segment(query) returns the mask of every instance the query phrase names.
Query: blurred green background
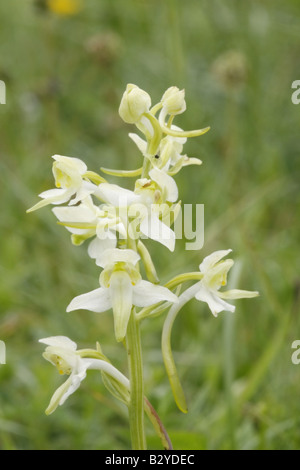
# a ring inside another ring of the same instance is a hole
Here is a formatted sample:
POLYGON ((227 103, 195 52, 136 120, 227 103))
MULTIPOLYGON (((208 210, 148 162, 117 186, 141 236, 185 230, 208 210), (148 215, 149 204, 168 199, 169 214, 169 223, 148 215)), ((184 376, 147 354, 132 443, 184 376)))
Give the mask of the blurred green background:
MULTIPOLYGON (((176 449, 297 449, 300 445, 300 367, 291 363, 291 343, 300 337, 299 304, 300 283, 299 266, 299 138, 300 108, 291 103, 292 82, 300 78, 300 6, 298 0, 186 0, 86 0, 80 4, 70 0, 12 0, 0 3, 0 77, 7 85, 7 104, 0 106, 1 237, 0 250, 0 336, 7 346, 7 364, 0 366, 0 449, 130 449, 126 410, 110 397, 96 372, 91 372, 78 391, 49 418, 43 413, 54 391, 63 381, 54 368, 42 358, 43 347, 38 342, 39 338, 55 335, 68 335, 82 347, 93 347, 98 340, 107 355, 125 374, 127 369, 123 347, 114 343, 112 314, 98 315, 82 311, 66 314, 65 310, 72 297, 96 288, 99 270, 87 256, 85 247, 72 247, 67 231, 57 225, 50 208, 26 215, 25 211, 35 203, 40 192, 53 186, 51 155, 59 154, 82 158, 91 170, 98 171, 100 166, 133 169, 141 165, 140 155, 128 135, 134 128, 124 124, 118 116, 118 105, 127 83, 133 83, 148 91, 155 104, 170 85, 186 89, 187 112, 177 118, 176 123, 185 129, 211 126, 211 131, 203 137, 189 140, 185 148, 189 156, 197 156, 204 161, 202 167, 184 168, 176 178, 183 203, 203 203, 205 207, 205 244, 200 252, 184 251, 184 241, 178 241, 174 255, 154 242, 146 243, 153 254, 161 280, 165 282, 176 273, 196 270, 203 257, 215 250, 232 248, 236 266, 231 278, 237 288, 261 291, 258 299, 236 301, 236 314, 224 312, 216 320, 205 305, 192 300, 176 320, 173 336, 174 353, 189 405, 189 413, 185 416, 176 408, 162 362, 160 341, 164 316, 143 322, 143 334, 146 392, 164 422, 176 449)), ((147 424, 149 448, 160 449, 160 444, 147 424)), ((125 180, 127 187, 132 188, 132 180, 125 180)))

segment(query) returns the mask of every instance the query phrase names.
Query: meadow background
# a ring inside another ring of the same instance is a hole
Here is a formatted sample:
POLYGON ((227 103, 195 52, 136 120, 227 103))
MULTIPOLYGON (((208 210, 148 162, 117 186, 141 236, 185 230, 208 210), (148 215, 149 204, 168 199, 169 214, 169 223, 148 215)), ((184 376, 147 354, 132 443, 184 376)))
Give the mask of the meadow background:
MULTIPOLYGON (((205 207, 205 244, 200 252, 184 251, 184 240, 178 243, 174 255, 156 243, 149 242, 162 281, 166 281, 174 274, 196 270, 203 257, 215 250, 232 248, 237 267, 232 274, 236 287, 260 291, 260 298, 236 301, 236 314, 225 312, 215 319, 205 305, 192 300, 176 320, 173 337, 175 356, 189 404, 189 413, 185 416, 176 408, 162 362, 160 340, 164 316, 143 322, 143 333, 146 391, 170 434, 175 449, 298 449, 300 445, 300 367, 291 363, 292 341, 300 339, 299 172, 299 138, 300 108, 291 103, 292 82, 300 78, 300 6, 298 0, 186 0, 85 0, 78 12, 74 0, 12 0, 0 3, 0 77, 7 85, 7 105, 0 105, 0 231, 0 337, 7 346, 7 364, 0 366, 0 449, 130 449, 126 410, 110 397, 96 372, 91 372, 78 391, 49 418, 44 413, 54 390, 65 380, 42 357, 43 347, 37 339, 54 335, 68 335, 82 347, 93 347, 98 340, 107 356, 126 373, 126 358, 122 347, 114 343, 112 315, 80 311, 66 314, 65 310, 72 297, 96 288, 99 270, 87 256, 85 247, 72 247, 67 231, 58 225, 49 207, 31 214, 24 212, 38 200, 39 193, 53 186, 51 155, 59 154, 82 158, 91 170, 99 171, 100 166, 133 169, 141 165, 139 153, 127 135, 134 128, 123 123, 117 114, 119 103, 127 83, 134 83, 149 92, 156 103, 166 88, 173 85, 186 89, 187 111, 175 122, 186 130, 211 125, 211 131, 203 137, 189 140, 185 152, 203 160, 203 166, 184 168, 176 178, 183 203, 203 203, 205 207), (71 11, 62 11, 69 4, 71 11)), ((161 449, 149 425, 147 430, 150 449, 161 449)), ((125 183, 130 189, 132 181, 126 179, 125 183)))

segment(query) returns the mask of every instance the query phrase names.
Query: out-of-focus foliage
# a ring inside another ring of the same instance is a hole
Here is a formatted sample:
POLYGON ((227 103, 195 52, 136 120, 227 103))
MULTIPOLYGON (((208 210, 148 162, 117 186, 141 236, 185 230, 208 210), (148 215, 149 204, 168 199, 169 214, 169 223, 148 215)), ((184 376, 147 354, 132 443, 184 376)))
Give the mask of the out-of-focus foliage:
MULTIPOLYGON (((300 77, 300 4, 295 0, 262 1, 218 0, 159 1, 155 0, 97 0, 82 1, 12 0, 0 3, 0 77, 7 85, 7 105, 0 105, 1 238, 0 249, 0 337, 7 345, 7 364, 0 367, 0 449, 127 449, 130 445, 126 410, 110 397, 96 373, 90 373, 80 390, 50 417, 43 415, 52 394, 62 380, 53 368, 42 359, 39 338, 54 335, 68 335, 81 346, 93 347, 98 340, 107 355, 125 373, 127 365, 123 348, 114 342, 112 315, 83 312, 65 313, 65 308, 73 297, 97 287, 99 270, 87 256, 85 247, 72 247, 67 231, 57 225, 49 207, 28 216, 24 212, 37 201, 37 194, 53 186, 51 154, 59 154, 82 158, 95 172, 101 167, 134 169, 141 163, 138 151, 127 135, 133 129, 121 121, 117 111, 126 83, 134 83, 148 91, 155 103, 171 84, 185 89, 188 109, 177 122, 187 129, 212 126, 210 133, 201 138, 189 141, 187 152, 204 160, 202 167, 187 167, 176 178, 183 203, 205 203, 205 244, 200 253, 184 251, 184 241, 179 241, 174 255, 155 243, 148 243, 157 261, 160 278, 166 281, 174 274, 196 269, 204 256, 215 250, 231 248, 238 267, 234 275, 238 287, 261 291, 258 299, 237 301, 236 314, 223 313, 216 320, 204 306, 193 300, 176 320, 173 341, 176 359, 189 404, 189 413, 183 416, 175 406, 164 370, 160 349, 160 334, 164 318, 148 319, 143 326, 144 359, 147 395, 157 409, 177 449, 296 449, 300 446, 299 427, 300 405, 299 399, 300 367, 291 363, 291 342, 300 337, 299 304, 300 281, 299 270, 299 138, 300 108, 291 103, 291 83, 300 77)), ((149 425, 149 443, 152 448, 161 448, 149 425)))

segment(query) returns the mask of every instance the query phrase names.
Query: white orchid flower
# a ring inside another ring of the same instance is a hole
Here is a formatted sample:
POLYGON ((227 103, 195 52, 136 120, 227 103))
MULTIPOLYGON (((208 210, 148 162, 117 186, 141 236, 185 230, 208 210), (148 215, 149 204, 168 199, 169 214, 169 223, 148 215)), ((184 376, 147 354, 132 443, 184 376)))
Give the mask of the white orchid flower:
POLYGON ((178 189, 174 179, 163 171, 157 168, 153 168, 149 173, 150 178, 159 186, 161 193, 162 202, 168 202, 173 203, 177 201, 178 197, 178 189))
POLYGON ((92 199, 89 195, 82 203, 77 206, 58 207, 51 209, 61 223, 66 226, 67 230, 72 233, 72 241, 76 246, 82 243, 88 238, 96 236, 89 245, 88 250, 89 256, 97 260, 98 256, 107 249, 115 248, 117 244, 117 237, 116 232, 119 232, 124 237, 126 237, 126 230, 115 211, 109 210, 94 205, 92 199))
MULTIPOLYGON (((140 233, 145 236, 161 243, 172 251, 174 251, 175 245, 175 234, 165 222, 169 217, 172 204, 178 200, 178 189, 175 180, 163 171, 157 168, 153 168, 149 173, 150 179, 144 178, 137 180, 134 191, 122 188, 117 185, 106 183, 100 184, 97 190, 96 195, 105 202, 119 208, 120 213, 124 213, 124 208, 128 209, 127 216, 134 221, 131 226, 136 226, 138 220, 140 233)), ((137 238, 137 235, 132 234, 133 238, 137 238)))
POLYGON ((200 265, 199 267, 200 271, 203 275, 203 279, 196 285, 200 286, 195 295, 196 299, 207 303, 213 315, 216 316, 222 311, 226 311, 235 312, 235 306, 228 303, 223 299, 229 300, 234 299, 257 297, 260 294, 256 291, 250 291, 234 289, 226 291, 220 291, 219 289, 227 284, 227 273, 234 264, 233 260, 229 259, 220 261, 233 250, 230 249, 217 251, 206 257, 200 265))
MULTIPOLYGON (((195 274, 201 280, 188 288, 178 297, 178 302, 171 307, 165 321, 162 336, 162 352, 165 365, 176 403, 181 411, 187 413, 187 406, 182 386, 180 382, 172 352, 171 343, 171 336, 173 325, 178 314, 187 303, 194 298, 207 303, 213 315, 216 316, 222 311, 227 311, 234 312, 236 307, 224 301, 224 299, 231 299, 250 298, 258 296, 259 292, 234 289, 226 291, 219 291, 221 287, 226 285, 228 272, 234 263, 232 259, 221 260, 233 250, 230 249, 217 251, 206 257, 199 267, 201 273, 191 273, 193 278, 195 274)), ((180 284, 188 279, 188 275, 179 275, 180 284)))
POLYGON ((104 252, 98 259, 99 263, 104 269, 100 276, 100 287, 88 293, 75 297, 67 307, 67 312, 83 309, 98 313, 104 312, 113 308, 115 335, 118 342, 122 341, 126 335, 127 327, 131 312, 133 306, 140 307, 145 307, 165 300, 173 303, 177 301, 177 296, 165 287, 155 285, 148 281, 142 280, 136 265, 140 257, 135 251, 128 249, 111 249, 104 252))
POLYGON ((81 383, 85 378, 88 369, 100 370, 108 374, 127 388, 129 387, 128 379, 109 363, 103 360, 91 358, 84 358, 80 356, 80 351, 77 351, 77 344, 67 337, 63 336, 56 336, 39 340, 39 342, 47 345, 43 357, 57 367, 60 374, 69 376, 67 380, 55 391, 46 410, 46 414, 50 414, 54 412, 58 406, 63 404, 71 394, 72 394, 79 388, 81 383))
MULTIPOLYGON (((155 158, 152 158, 152 165, 161 169, 170 175, 173 175, 179 172, 181 168, 190 165, 201 165, 202 163, 201 159, 188 157, 186 154, 182 154, 184 145, 187 141, 187 137, 175 137, 168 135, 161 140, 157 154, 155 158)), ((141 138, 138 134, 130 133, 129 136, 141 152, 145 158, 149 158, 147 151, 147 142, 141 138)), ((172 124, 170 129, 179 132, 184 132, 181 128, 172 124)))
MULTIPOLYGON (((187 140, 187 137, 178 137, 166 136, 161 140, 159 148, 158 155, 161 159, 156 162, 160 167, 160 164, 165 164, 168 159, 172 158, 173 164, 177 162, 181 153, 182 153, 183 147, 187 140)), ((147 153, 147 142, 143 139, 136 133, 130 133, 128 134, 131 139, 136 145, 144 157, 149 157, 147 153)), ((171 129, 175 131, 183 131, 180 127, 172 124, 171 129)))
MULTIPOLYGON (((182 154, 184 145, 187 139, 188 138, 180 137, 167 136, 162 139, 160 146, 160 156, 161 168, 170 175, 174 175, 178 173, 181 169, 183 167, 191 165, 201 165, 202 161, 197 158, 189 157, 185 154, 182 154)), ((182 129, 176 126, 172 125, 171 129, 178 131, 182 131, 182 129)))
MULTIPOLYGON (((162 139, 160 146, 160 154, 162 165, 167 167, 163 169, 167 169, 171 166, 175 165, 182 157, 183 147, 187 140, 187 138, 174 137, 170 136, 167 136, 162 139)), ((182 130, 178 127, 173 125, 172 128, 178 130, 182 130)))
POLYGON ((28 212, 36 210, 49 204, 62 204, 68 202, 71 198, 70 205, 74 205, 81 201, 86 197, 94 192, 97 186, 90 182, 84 179, 84 176, 87 171, 87 167, 85 163, 79 159, 75 158, 58 155, 54 155, 52 158, 56 161, 53 164, 53 174, 55 179, 56 187, 55 189, 51 189, 43 192, 39 195, 43 200, 39 202, 27 211, 28 212))
MULTIPOLYGON (((150 180, 146 179, 137 180, 135 190, 135 194, 140 195, 140 204, 144 206, 146 210, 140 210, 140 224, 139 229, 142 234, 148 238, 155 240, 167 247, 170 251, 174 251, 175 245, 175 232, 165 222, 168 218, 173 203, 177 201, 178 197, 178 189, 174 179, 163 171, 157 168, 153 168, 149 173, 150 180)), ((135 209, 139 212, 139 206, 132 205, 130 209, 132 214, 135 209)))

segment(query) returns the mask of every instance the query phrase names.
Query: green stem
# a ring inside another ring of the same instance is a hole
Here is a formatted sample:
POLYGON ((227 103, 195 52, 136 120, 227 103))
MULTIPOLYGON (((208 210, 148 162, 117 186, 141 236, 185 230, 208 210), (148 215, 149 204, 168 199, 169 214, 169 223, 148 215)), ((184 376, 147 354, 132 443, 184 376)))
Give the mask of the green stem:
POLYGON ((145 158, 143 164, 142 173, 141 178, 148 178, 149 176, 149 172, 151 168, 151 161, 147 158, 145 158))
POLYGON ((129 415, 130 431, 133 450, 146 450, 146 442, 144 426, 144 392, 143 373, 142 354, 141 341, 140 326, 139 322, 136 318, 134 309, 133 308, 127 329, 126 343, 128 358, 128 362, 130 381, 130 394, 129 415))
POLYGON ((185 304, 191 300, 199 290, 198 282, 196 283, 181 294, 177 303, 173 304, 168 314, 163 327, 162 338, 162 350, 163 358, 166 370, 168 376, 175 401, 178 407, 183 413, 188 413, 187 405, 184 393, 177 371, 171 348, 171 334, 173 325, 178 314, 185 304))
MULTIPOLYGON (((153 426, 155 431, 160 439, 165 450, 173 450, 172 444, 167 432, 161 420, 156 411, 145 395, 144 397, 144 410, 153 426)), ((128 386, 125 386, 109 375, 102 371, 101 373, 104 384, 110 393, 128 407, 130 403, 130 385, 128 379, 128 386)), ((79 357, 86 357, 104 360, 111 364, 107 357, 102 352, 99 343, 97 343, 97 350, 87 349, 78 350, 79 357)), ((125 381, 126 377, 124 377, 125 381)))

